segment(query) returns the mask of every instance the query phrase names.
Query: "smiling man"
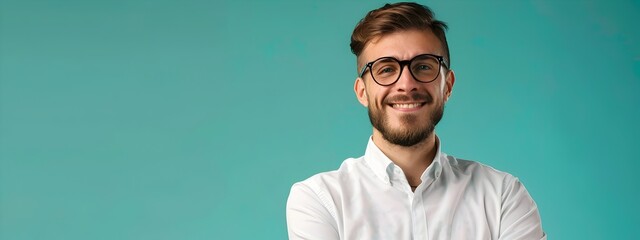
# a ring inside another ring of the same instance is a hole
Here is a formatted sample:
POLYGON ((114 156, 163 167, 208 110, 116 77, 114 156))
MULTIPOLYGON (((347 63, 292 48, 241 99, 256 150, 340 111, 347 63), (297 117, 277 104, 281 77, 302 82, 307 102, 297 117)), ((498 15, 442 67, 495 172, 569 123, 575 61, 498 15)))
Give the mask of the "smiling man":
POLYGON ((355 95, 360 103, 367 108, 373 131, 364 154, 361 158, 345 160, 338 170, 319 174, 293 185, 286 205, 289 239, 546 239, 536 204, 516 177, 477 162, 459 159, 441 152, 441 144, 434 131, 443 114, 445 104, 451 95, 456 76, 451 68, 449 52, 445 34, 446 24, 436 19, 429 8, 415 3, 396 3, 371 11, 356 25, 351 38, 351 50, 357 56, 358 74, 354 86, 355 95))

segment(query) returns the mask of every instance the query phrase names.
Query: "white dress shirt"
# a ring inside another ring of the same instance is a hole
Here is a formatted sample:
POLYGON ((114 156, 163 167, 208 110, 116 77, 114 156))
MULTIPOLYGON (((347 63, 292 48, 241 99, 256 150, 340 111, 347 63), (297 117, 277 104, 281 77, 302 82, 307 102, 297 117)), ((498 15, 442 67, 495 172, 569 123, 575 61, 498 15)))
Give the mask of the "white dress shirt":
POLYGON ((370 138, 364 157, 346 159, 338 170, 318 174, 293 185, 288 199, 286 211, 289 239, 310 239, 327 240, 340 239, 393 240, 416 239, 545 239, 537 206, 525 188, 516 177, 476 162, 458 159, 441 152, 439 146, 434 160, 421 176, 422 183, 412 192, 403 171, 386 156, 381 151, 370 138))

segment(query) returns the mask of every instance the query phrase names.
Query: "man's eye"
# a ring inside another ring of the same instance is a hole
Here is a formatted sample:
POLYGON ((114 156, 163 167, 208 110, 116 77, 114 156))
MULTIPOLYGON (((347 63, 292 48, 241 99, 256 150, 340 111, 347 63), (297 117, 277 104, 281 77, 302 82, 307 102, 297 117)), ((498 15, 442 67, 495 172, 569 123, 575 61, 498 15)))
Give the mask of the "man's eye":
POLYGON ((386 68, 384 68, 379 72, 384 73, 389 73, 394 71, 395 70, 389 67, 386 68))
POLYGON ((382 75, 388 75, 393 74, 395 73, 397 68, 393 66, 382 66, 378 68, 377 68, 375 72, 375 74, 382 75))
POLYGON ((430 70, 431 68, 430 66, 426 65, 420 65, 418 66, 417 66, 416 70, 430 70))

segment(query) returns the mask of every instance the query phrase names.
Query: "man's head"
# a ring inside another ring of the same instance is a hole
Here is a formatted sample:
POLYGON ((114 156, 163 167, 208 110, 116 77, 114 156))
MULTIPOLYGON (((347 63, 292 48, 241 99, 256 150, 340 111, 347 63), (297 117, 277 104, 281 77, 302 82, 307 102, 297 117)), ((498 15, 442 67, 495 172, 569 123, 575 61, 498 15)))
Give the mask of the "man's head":
POLYGON ((397 3, 386 5, 370 12, 358 24, 354 30, 351 39, 351 50, 357 57, 359 77, 355 81, 354 90, 359 101, 368 108, 369 116, 374 129, 374 136, 379 135, 392 144, 403 146, 414 146, 431 136, 436 125, 442 117, 445 103, 450 95, 455 79, 454 73, 449 68, 449 51, 444 32, 447 28, 446 24, 435 19, 431 10, 424 6, 414 3, 397 3))
POLYGON ((367 43, 379 37, 403 30, 430 30, 439 40, 442 45, 442 49, 447 65, 451 67, 450 60, 450 55, 445 33, 448 27, 444 22, 435 19, 435 15, 428 7, 412 2, 402 2, 393 4, 386 4, 381 8, 370 11, 357 25, 352 33, 350 46, 352 53, 359 58, 363 51, 367 43))

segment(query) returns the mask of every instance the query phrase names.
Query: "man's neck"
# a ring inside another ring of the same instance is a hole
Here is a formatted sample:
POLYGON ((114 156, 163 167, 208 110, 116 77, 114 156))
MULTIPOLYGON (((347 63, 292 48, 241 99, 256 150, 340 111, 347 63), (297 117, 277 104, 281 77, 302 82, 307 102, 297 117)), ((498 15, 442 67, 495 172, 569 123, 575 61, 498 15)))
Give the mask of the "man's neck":
POLYGON ((421 182, 420 178, 422 174, 431 163, 436 155, 437 147, 437 142, 435 132, 433 133, 427 138, 414 146, 406 147, 390 143, 382 137, 381 133, 375 129, 372 137, 374 142, 379 149, 392 161, 403 170, 410 185, 413 186, 417 186, 421 182))

